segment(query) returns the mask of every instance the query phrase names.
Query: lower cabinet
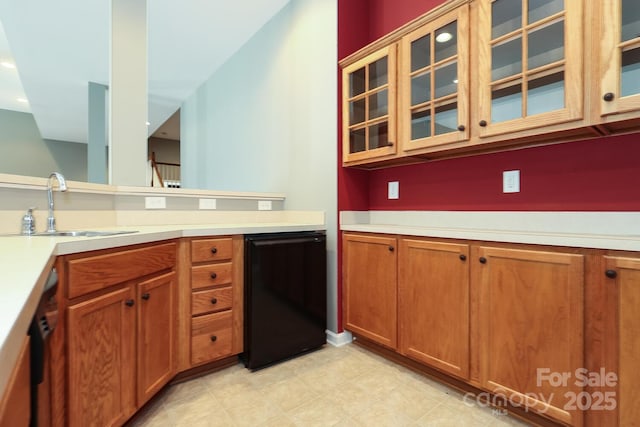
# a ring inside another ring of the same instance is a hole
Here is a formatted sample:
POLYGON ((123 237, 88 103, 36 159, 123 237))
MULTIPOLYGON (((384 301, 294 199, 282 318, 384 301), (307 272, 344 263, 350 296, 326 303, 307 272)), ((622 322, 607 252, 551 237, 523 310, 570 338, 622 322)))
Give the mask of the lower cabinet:
POLYGON ((469 246, 465 244, 434 242, 422 239, 400 238, 399 250, 398 305, 399 335, 399 349, 402 354, 466 380, 469 376, 469 246))
POLYGON ((480 379, 482 387, 501 396, 510 402, 516 402, 547 416, 571 425, 582 425, 582 412, 574 405, 582 390, 575 378, 576 372, 584 366, 583 349, 583 315, 584 259, 582 255, 554 252, 486 247, 480 247, 478 260, 473 261, 480 270, 479 328, 480 334, 478 353, 480 365, 480 379))
POLYGON ((395 237, 344 233, 343 238, 343 300, 345 328, 382 345, 393 349, 397 349, 397 241, 395 237))
POLYGON ((30 341, 28 336, 25 335, 16 364, 8 380, 4 394, 0 395, 0 427, 25 427, 30 425, 30 413, 31 409, 30 402, 30 341))
POLYGON ((601 382, 592 389, 591 396, 601 401, 600 425, 621 426, 640 426, 640 371, 637 358, 640 353, 640 258, 609 256, 604 256, 604 271, 599 271, 600 284, 605 292, 604 355, 605 366, 600 377, 601 382))
POLYGON ((62 296, 59 306, 65 314, 54 334, 59 333, 52 346, 59 349, 52 363, 52 403, 53 425, 82 426, 121 426, 176 374, 175 352, 177 316, 177 283, 175 269, 176 243, 165 243, 132 249, 109 250, 65 256, 58 260, 62 296))

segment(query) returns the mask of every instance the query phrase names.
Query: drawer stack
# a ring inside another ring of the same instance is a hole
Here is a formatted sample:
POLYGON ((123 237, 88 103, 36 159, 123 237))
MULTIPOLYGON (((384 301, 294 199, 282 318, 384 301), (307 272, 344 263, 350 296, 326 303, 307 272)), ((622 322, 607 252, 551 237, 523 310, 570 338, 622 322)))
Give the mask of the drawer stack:
POLYGON ((198 365, 229 356, 234 354, 234 306, 241 306, 241 301, 235 301, 234 293, 234 287, 241 287, 243 283, 234 283, 234 261, 234 242, 232 237, 222 237, 191 240, 191 362, 192 366, 198 365))

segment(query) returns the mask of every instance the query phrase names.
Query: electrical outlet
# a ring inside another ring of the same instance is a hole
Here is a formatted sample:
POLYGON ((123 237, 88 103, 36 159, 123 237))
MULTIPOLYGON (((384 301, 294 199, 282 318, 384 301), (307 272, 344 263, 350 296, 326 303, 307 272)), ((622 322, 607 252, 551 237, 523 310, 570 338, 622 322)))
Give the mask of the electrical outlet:
POLYGON ((398 181, 394 181, 392 182, 388 182, 388 199, 399 199, 399 183, 398 181))
POLYGON ((520 170, 513 170, 509 171, 503 171, 503 193, 516 193, 520 192, 520 170))
POLYGON ((148 209, 165 209, 166 207, 166 198, 164 197, 145 197, 145 208, 148 209))
POLYGON ((217 200, 215 199, 199 199, 199 209, 202 210, 213 210, 217 209, 217 200))
POLYGON ((258 210, 262 210, 263 211, 268 210, 272 210, 272 201, 268 200, 259 200, 258 203, 258 210))

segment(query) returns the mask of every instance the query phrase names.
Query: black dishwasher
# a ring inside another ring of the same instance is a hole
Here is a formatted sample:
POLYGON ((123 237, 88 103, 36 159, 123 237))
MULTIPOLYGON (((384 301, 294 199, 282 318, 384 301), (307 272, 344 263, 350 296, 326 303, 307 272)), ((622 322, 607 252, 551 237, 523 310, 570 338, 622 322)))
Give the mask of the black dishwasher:
POLYGON ((258 369, 320 347, 326 342, 326 235, 320 232, 290 232, 245 235, 244 344, 244 365, 250 369, 258 369))

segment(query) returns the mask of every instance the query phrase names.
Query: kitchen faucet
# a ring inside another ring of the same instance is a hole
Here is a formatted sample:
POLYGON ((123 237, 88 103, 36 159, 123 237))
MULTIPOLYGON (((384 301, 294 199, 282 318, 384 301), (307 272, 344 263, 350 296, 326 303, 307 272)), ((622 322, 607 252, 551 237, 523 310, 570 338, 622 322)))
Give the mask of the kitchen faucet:
POLYGON ((48 179, 47 186, 47 191, 49 210, 47 222, 47 233, 56 233, 56 227, 54 213, 53 188, 53 177, 58 181, 59 191, 63 192, 67 191, 67 187, 65 179, 63 175, 57 172, 52 172, 48 179))

